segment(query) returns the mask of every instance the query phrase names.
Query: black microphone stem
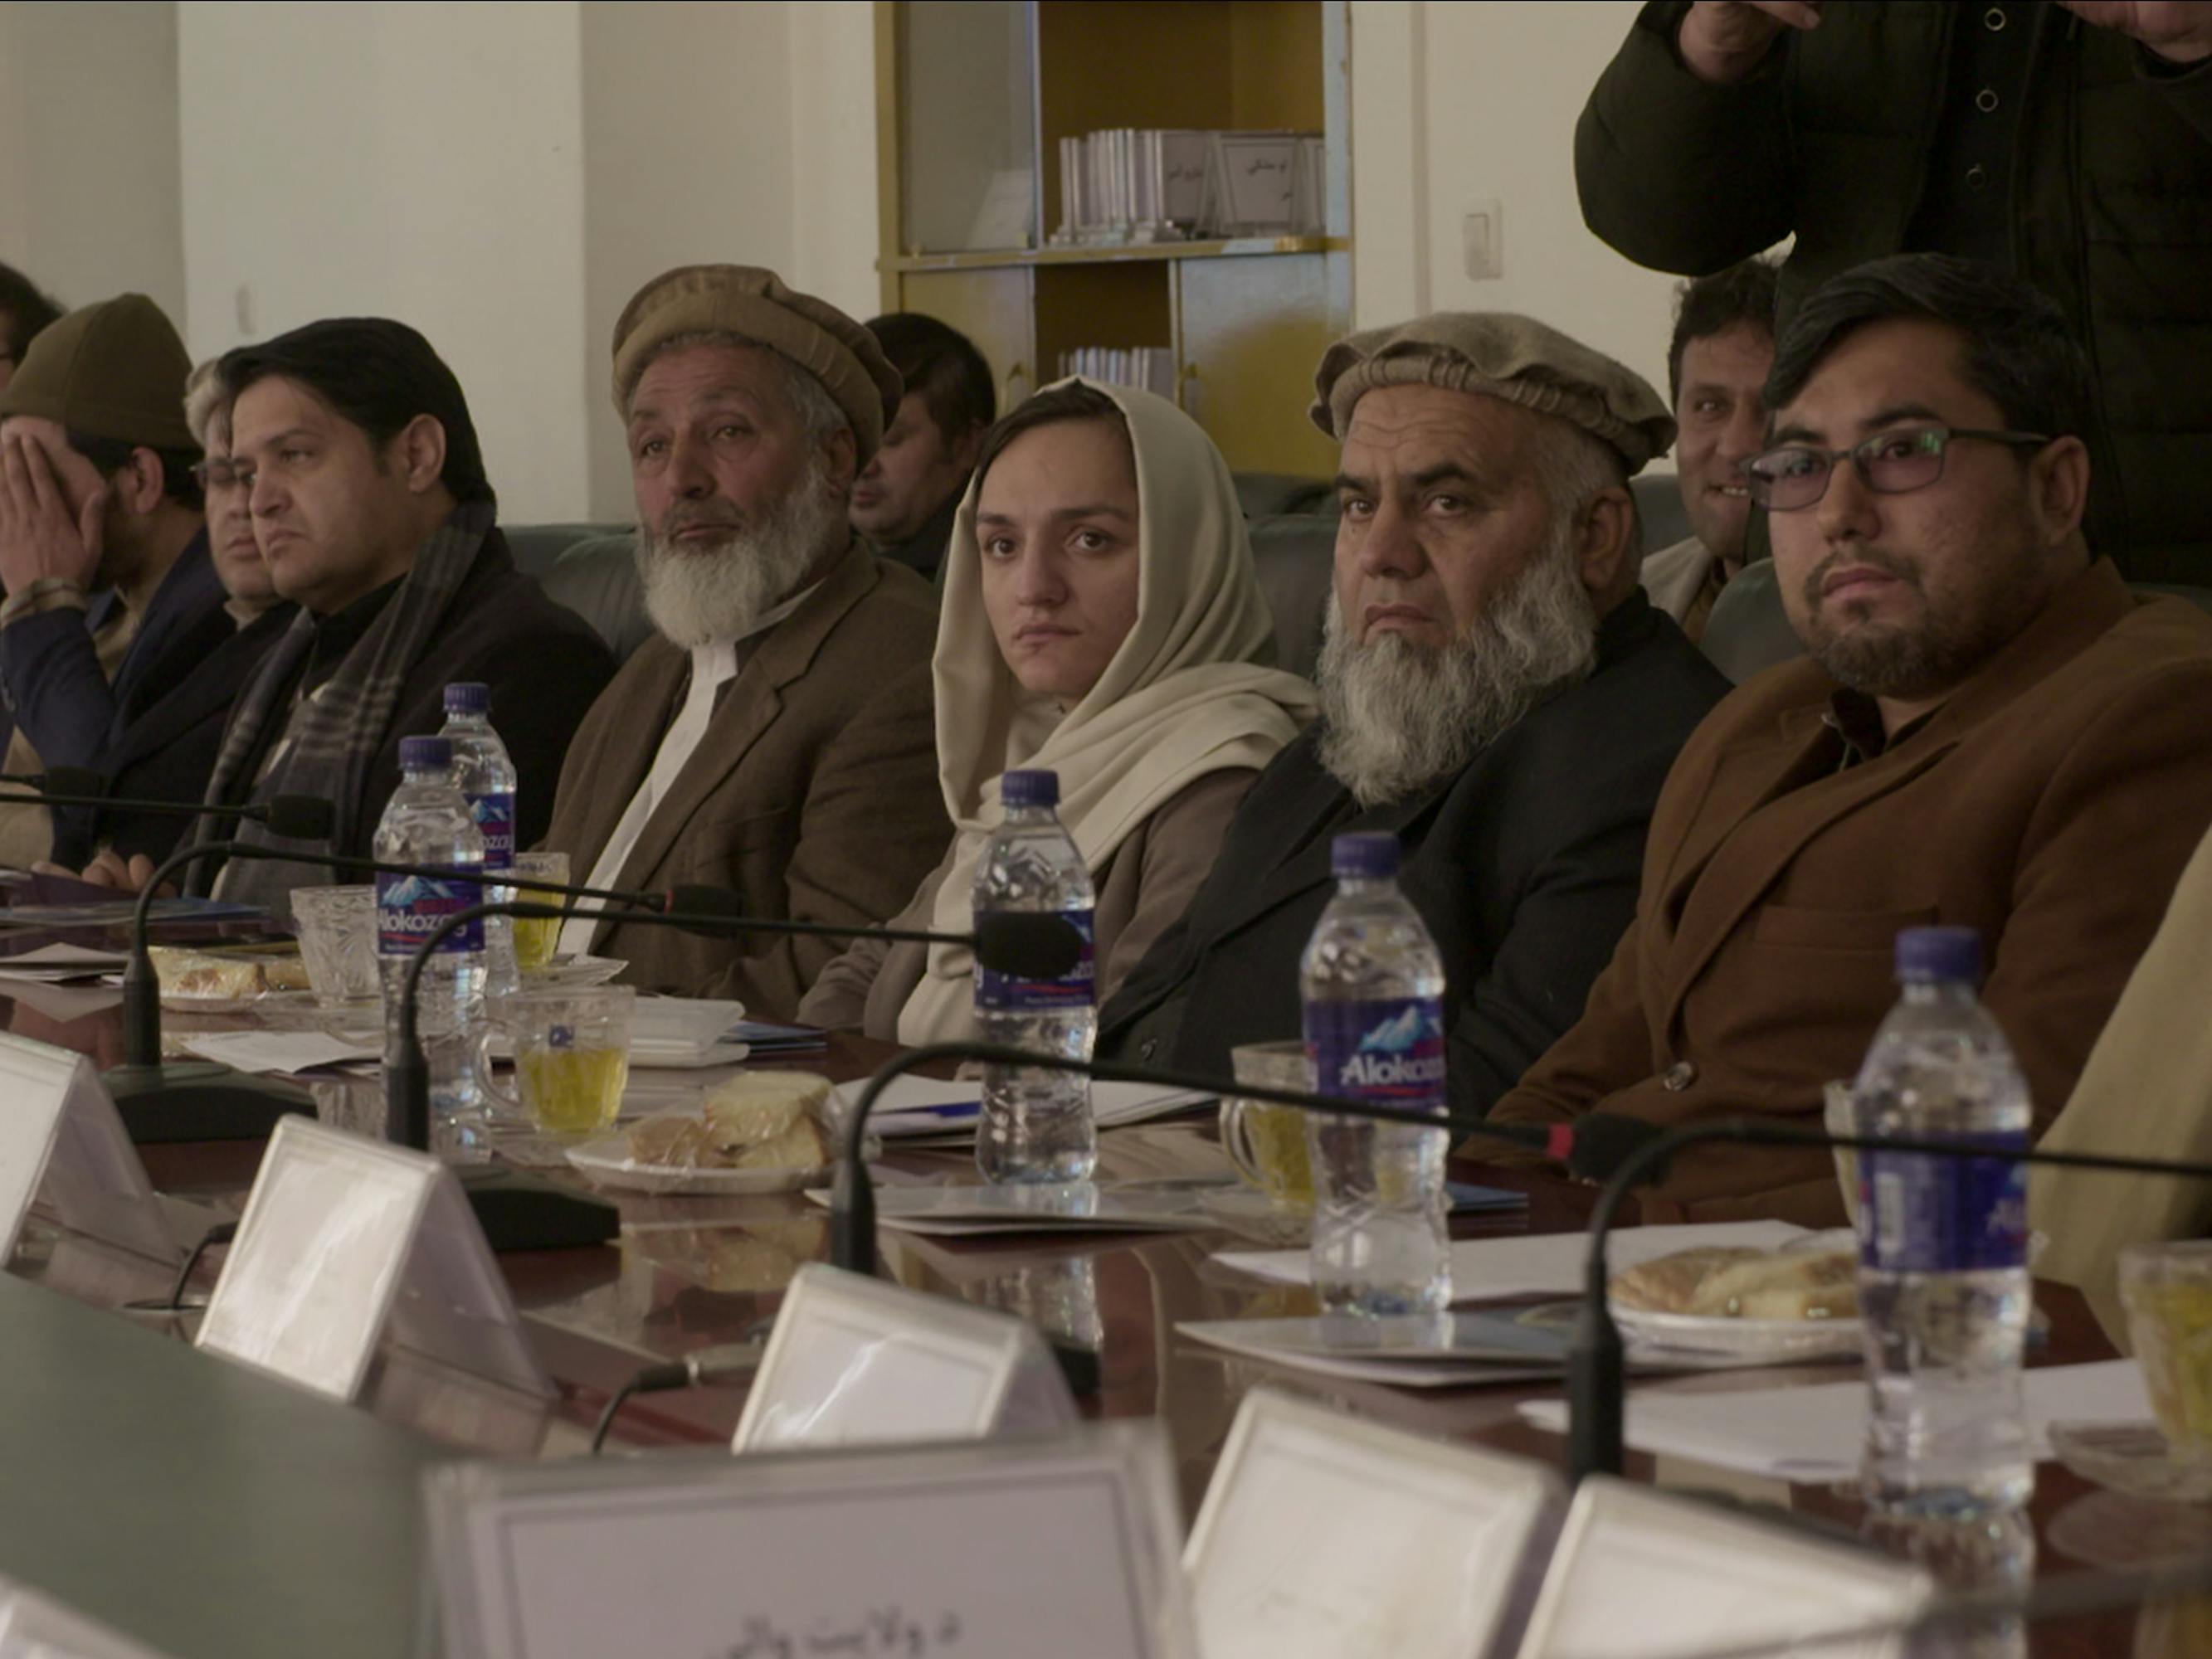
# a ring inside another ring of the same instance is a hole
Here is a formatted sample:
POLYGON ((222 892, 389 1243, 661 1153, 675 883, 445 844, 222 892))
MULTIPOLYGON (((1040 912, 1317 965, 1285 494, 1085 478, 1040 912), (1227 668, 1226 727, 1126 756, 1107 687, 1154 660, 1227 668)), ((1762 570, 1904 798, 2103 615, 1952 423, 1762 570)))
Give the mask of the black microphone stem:
POLYGON ((1008 1046, 972 1042, 951 1042, 920 1046, 894 1056, 870 1077, 854 1105, 843 1152, 836 1170, 831 1207, 833 1263, 848 1271, 872 1276, 877 1271, 875 1205, 865 1164, 866 1123, 881 1095, 900 1075, 938 1060, 967 1060, 1029 1069, 1074 1072, 1097 1080, 1140 1083, 1162 1088, 1256 1101, 1424 1128, 1455 1130, 1544 1151, 1551 1142, 1548 1130, 1531 1126, 1492 1124, 1478 1114, 1447 1110, 1441 1114, 1379 1106, 1311 1092, 1250 1085, 1218 1077, 1037 1053, 1008 1046))
POLYGON ((1587 1474, 1620 1474, 1623 1458, 1625 1366, 1620 1335, 1609 1308, 1608 1240, 1620 1205, 1632 1187, 1657 1176, 1674 1153, 1707 1141, 1931 1156, 1956 1159, 1990 1157, 2025 1164, 2113 1172, 2212 1180, 2212 1165, 2089 1152, 2045 1152, 1971 1136, 1948 1138, 1837 1135, 1772 1121, 1728 1117, 1680 1126, 1633 1148, 1606 1182, 1592 1213, 1583 1304, 1568 1361, 1568 1474, 1577 1483, 1587 1474))

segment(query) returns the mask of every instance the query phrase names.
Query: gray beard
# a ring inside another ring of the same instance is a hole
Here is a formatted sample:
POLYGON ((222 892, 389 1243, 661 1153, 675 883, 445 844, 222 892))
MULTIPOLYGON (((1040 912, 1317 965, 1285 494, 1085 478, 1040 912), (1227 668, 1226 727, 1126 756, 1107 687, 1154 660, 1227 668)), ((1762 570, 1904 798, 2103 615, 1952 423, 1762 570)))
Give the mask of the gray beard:
POLYGON ((793 592, 828 550, 842 544, 848 534, 845 506, 829 495, 816 469, 810 468, 793 494, 751 526, 739 528, 714 545, 672 548, 651 530, 641 526, 635 555, 647 611, 656 629, 672 644, 686 651, 717 640, 738 640, 751 631, 761 617, 793 592))
POLYGON ((1332 596, 1317 671, 1322 715, 1318 755, 1322 763, 1365 808, 1409 798, 1463 770, 1480 750, 1551 695, 1587 677, 1595 662, 1597 618, 1564 539, 1539 559, 1460 639, 1443 647, 1418 647, 1395 633, 1385 633, 1364 647, 1351 641, 1338 602, 1332 596))

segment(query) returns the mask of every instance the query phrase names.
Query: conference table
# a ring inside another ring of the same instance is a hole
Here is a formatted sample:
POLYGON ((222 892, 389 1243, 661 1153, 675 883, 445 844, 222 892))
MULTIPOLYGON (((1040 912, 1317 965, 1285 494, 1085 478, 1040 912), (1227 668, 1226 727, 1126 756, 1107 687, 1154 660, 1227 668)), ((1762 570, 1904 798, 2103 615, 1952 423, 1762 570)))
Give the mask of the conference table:
MULTIPOLYGON (((827 1256, 826 1212, 799 1197, 705 1198, 611 1194, 624 1225, 617 1245, 504 1255, 500 1264, 558 1396, 545 1402, 398 1353, 380 1363, 361 1407, 340 1407, 190 1348, 191 1317, 128 1312, 124 1304, 166 1294, 172 1274, 33 1220, 0 1289, 0 1354, 45 1356, 50 1364, 0 1362, 0 1567, 166 1647, 176 1657, 306 1651, 404 1654, 420 1577, 417 1484, 422 1468, 449 1456, 562 1458, 583 1455, 605 1401, 643 1365, 756 1336, 799 1263, 827 1256), (175 1528, 210 1489, 222 1494, 234 1539, 175 1528), (247 1601, 232 1607, 191 1586, 227 1574, 247 1601)), ((1311 1313, 1311 1292, 1243 1278, 1212 1259, 1237 1241, 1222 1233, 927 1238, 884 1230, 884 1272, 904 1285, 1016 1313, 1099 1354, 1099 1383, 1086 1415, 1158 1419, 1170 1437, 1187 1518, 1196 1508, 1243 1393, 1262 1382, 1400 1428, 1559 1463, 1562 1440, 1524 1421, 1516 1407, 1557 1389, 1496 1385, 1421 1391, 1330 1380, 1208 1349, 1177 1334, 1179 1322, 1311 1313)), ((2101 1490, 2045 1462, 2032 1507, 2033 1557, 1998 1565, 2046 1581, 2212 1548, 2212 1510, 2147 1504, 2101 1490)), ((2142 1659, 2203 1651, 2184 1607, 2042 1620, 2002 1652, 2142 1659)), ((1845 1534, 1865 1532, 1863 1510, 1845 1486, 1785 1484, 1631 1452, 1628 1474, 1672 1488, 1713 1492, 1845 1534)), ((1100 1182, 1217 1176, 1228 1169, 1208 1115, 1111 1131, 1101 1136, 1100 1182)), ((639 1396, 617 1417, 613 1451, 727 1445, 744 1401, 734 1386, 639 1396)), ((255 1142, 148 1145, 141 1152, 157 1189, 223 1214, 240 1211, 263 1149, 255 1142)), ((1462 1163, 1453 1176, 1525 1192, 1526 1208, 1455 1220, 1458 1236, 1579 1230, 1589 1212, 1592 1189, 1539 1174, 1462 1163)), ((2113 1352, 2076 1291, 2039 1283, 2036 1300, 2050 1331, 2032 1364, 2107 1359, 2113 1352)), ((61 1021, 21 1000, 8 1008, 8 1028, 112 1062, 120 1042, 116 1011, 104 1006, 61 1021)), ((372 1079, 313 1082, 318 1115, 370 1134, 381 1132, 382 1091, 372 1079)), ((1644 1386, 1711 1391, 1837 1382, 1853 1369, 1804 1365, 1684 1376, 1644 1386)), ((840 1035, 823 1052, 784 1061, 842 1080, 864 1076, 895 1050, 840 1035)), ((955 1178, 973 1169, 964 1153, 899 1151, 884 1162, 916 1179, 955 1178)), ((217 1249, 196 1275, 203 1295, 221 1267, 217 1249)), ((171 1019, 168 1033, 226 1022, 171 1019)), ((683 1087, 678 1074, 653 1073, 655 1087, 683 1087)))

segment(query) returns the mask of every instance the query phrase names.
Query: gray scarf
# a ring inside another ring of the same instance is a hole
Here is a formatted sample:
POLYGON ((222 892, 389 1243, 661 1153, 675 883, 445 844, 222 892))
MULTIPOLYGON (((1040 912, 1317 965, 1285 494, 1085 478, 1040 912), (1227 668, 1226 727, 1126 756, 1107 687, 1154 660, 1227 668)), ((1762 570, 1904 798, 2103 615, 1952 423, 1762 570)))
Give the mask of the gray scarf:
MULTIPOLYGON (((488 499, 463 503, 425 540, 400 588, 320 689, 288 709, 286 694, 313 641, 317 619, 303 611, 278 637, 238 700, 203 805, 211 809, 235 795, 257 799, 288 793, 329 799, 336 806, 335 835, 325 842, 284 842, 258 826, 205 812, 195 822, 192 840, 228 839, 325 853, 362 851, 382 803, 364 800, 368 771, 388 742, 394 709, 413 668, 447 624, 452 603, 496 521, 495 501, 488 499), (263 739, 271 721, 286 721, 273 761, 258 784, 240 775, 264 749, 263 739)), ((222 869, 221 897, 266 906, 279 921, 289 919, 290 890, 346 879, 321 866, 239 859, 222 869)), ((206 866, 191 870, 191 890, 205 890, 206 866)))

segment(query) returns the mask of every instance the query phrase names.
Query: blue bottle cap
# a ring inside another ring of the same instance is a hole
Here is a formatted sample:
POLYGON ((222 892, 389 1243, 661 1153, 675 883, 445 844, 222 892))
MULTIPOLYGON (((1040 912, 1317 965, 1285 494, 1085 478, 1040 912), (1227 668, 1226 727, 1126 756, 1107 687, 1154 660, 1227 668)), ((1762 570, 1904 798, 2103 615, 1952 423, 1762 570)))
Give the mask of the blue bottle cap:
POLYGON ((491 705, 488 684, 474 682, 463 682, 448 684, 444 690, 443 706, 447 714, 487 714, 491 705))
POLYGON ((1056 772, 1047 769, 1009 770, 1002 775, 1001 800, 1006 807, 1055 807, 1060 796, 1056 772))
POLYGON ((1337 836, 1332 842, 1332 870, 1336 879, 1383 879, 1395 878, 1401 864, 1401 848, 1397 836, 1385 832, 1360 832, 1337 836))
POLYGON ((400 763, 404 771, 449 770, 452 763, 452 740, 441 736, 415 736, 402 738, 399 748, 400 763))
POLYGON ((1936 982, 1978 984, 1982 977, 1981 941, 1977 929, 1961 927, 1928 927, 1905 929, 1898 933, 1895 943, 1895 976, 1900 982, 1936 982))

